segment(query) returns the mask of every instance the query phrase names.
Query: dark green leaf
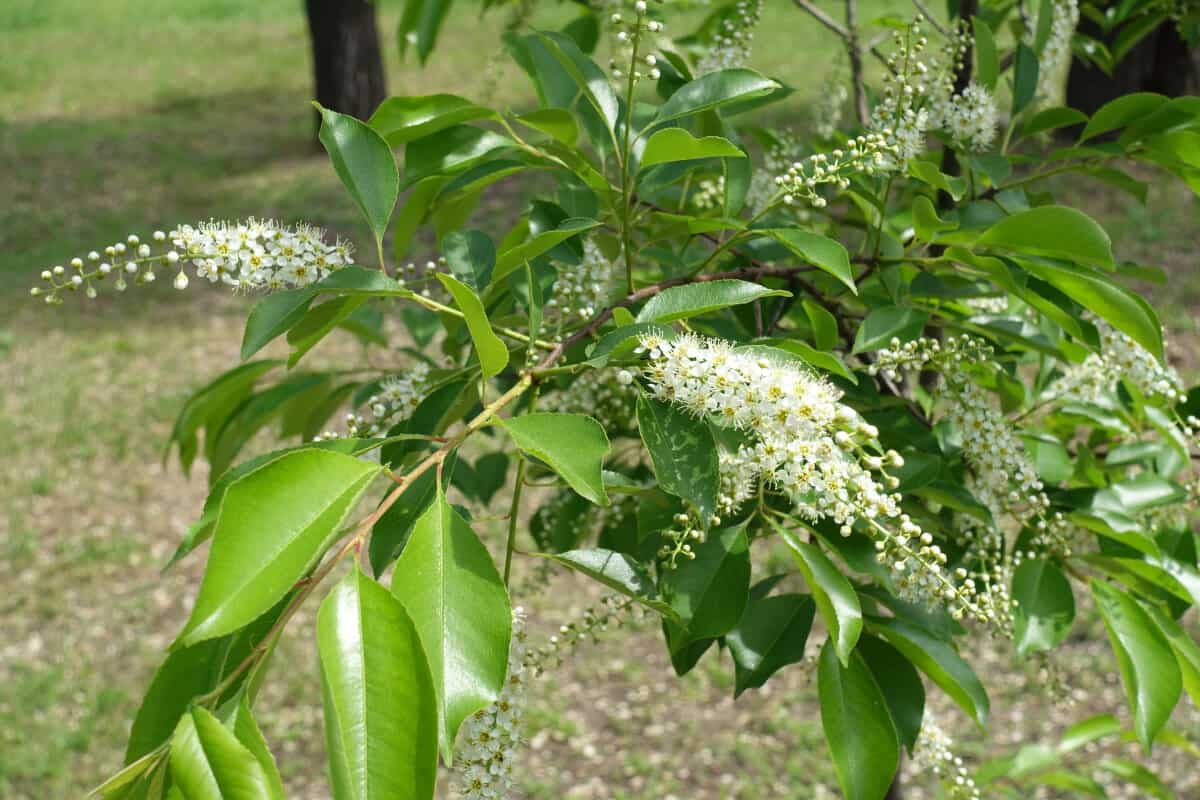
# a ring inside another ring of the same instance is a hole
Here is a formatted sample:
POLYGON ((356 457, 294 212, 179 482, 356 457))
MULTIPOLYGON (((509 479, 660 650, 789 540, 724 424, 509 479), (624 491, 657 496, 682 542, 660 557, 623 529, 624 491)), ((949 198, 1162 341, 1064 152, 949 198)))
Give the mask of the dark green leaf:
POLYGON ((990 91, 994 90, 999 75, 1000 67, 996 46, 992 30, 980 16, 974 15, 970 20, 973 27, 974 37, 974 52, 976 80, 984 87, 990 91))
POLYGON ((1162 95, 1144 92, 1138 93, 1126 94, 1107 103, 1095 112, 1080 136, 1080 143, 1149 116, 1154 111, 1164 104, 1168 99, 1162 95))
POLYGON ((1012 592, 1016 606, 1014 610, 1015 640, 1018 655, 1022 656, 1034 651, 1051 650, 1062 642, 1069 632, 1075 616, 1074 596, 1069 582, 1059 569, 1050 561, 1042 559, 1029 559, 1022 562, 1014 574, 1012 592))
POLYGON ((494 112, 455 95, 447 94, 435 94, 422 96, 392 97, 384 100, 372 115, 368 124, 393 147, 430 135, 451 126, 472 120, 493 117, 494 112))
POLYGON ((753 593, 739 624, 725 636, 735 664, 735 697, 746 690, 762 686, 768 678, 784 666, 802 661, 815 610, 812 598, 799 594, 788 594, 754 597, 753 593))
POLYGON ((676 91, 659 109, 653 123, 658 124, 734 103, 766 96, 780 88, 780 84, 748 69, 736 68, 711 72, 686 84, 676 91))
POLYGON ((424 63, 432 51, 442 24, 450 10, 452 0, 405 0, 404 10, 398 28, 399 52, 404 55, 410 42, 416 46, 419 60, 424 63))
POLYGON ((329 155, 337 174, 374 234, 377 241, 382 241, 397 200, 399 191, 399 177, 395 160, 386 141, 368 125, 350 116, 318 106, 322 119, 319 137, 329 155))
POLYGON ((637 404, 638 429, 652 460, 659 485, 664 491, 684 499, 697 509, 703 519, 708 519, 714 512, 719 486, 718 454, 714 438, 703 420, 684 413, 665 403, 640 395, 637 404))
POLYGON ((317 291, 309 287, 276 292, 266 295, 255 304, 248 315, 241 345, 241 359, 248 359, 275 338, 284 333, 304 317, 313 299, 318 295, 317 291))
POLYGON ((888 347, 894 337, 903 343, 919 337, 930 316, 926 313, 912 308, 895 306, 884 306, 873 309, 862 322, 857 332, 852 352, 857 353, 888 347))
POLYGON ((442 240, 442 251, 452 272, 457 279, 477 292, 481 292, 489 285, 496 260, 496 251, 491 239, 480 230, 455 231, 442 240))
POLYGON ((787 545, 793 550, 798 565, 810 589, 843 666, 849 666, 849 660, 863 628, 862 610, 856 593, 850 583, 829 558, 817 546, 801 541, 790 532, 779 526, 775 526, 787 545))
POLYGON ((831 641, 822 648, 818 666, 818 686, 822 725, 842 790, 847 800, 884 800, 899 765, 899 741, 885 699, 871 672, 857 653, 852 653, 848 666, 840 664, 831 641))
POLYGON ((912 755, 920 733, 924 713, 925 693, 921 678, 915 667, 896 649, 882 639, 864 633, 859 640, 856 650, 870 670, 884 696, 900 742, 912 755))
POLYGON ((692 641, 724 635, 734 628, 740 620, 748 601, 751 570, 747 539, 743 527, 708 530, 704 542, 691 542, 694 558, 680 557, 675 566, 664 571, 661 576, 662 593, 679 616, 692 641))
POLYGON ((559 223, 558 227, 540 232, 526 241, 504 251, 498 256, 492 283, 499 282, 519 267, 568 240, 586 231, 598 227, 601 223, 593 219, 583 218, 568 218, 559 223))
POLYGON ((626 554, 600 548, 583 550, 573 550, 557 554, 545 553, 540 555, 565 565, 640 603, 670 619, 679 620, 678 614, 660 597, 652 579, 643 565, 626 554))
POLYGON ((512 140, 498 133, 469 125, 455 125, 429 136, 409 142, 405 148, 404 186, 410 186, 429 176, 457 174, 479 163, 495 151, 512 146, 512 140))
POLYGON ((1015 55, 1012 113, 1014 117, 1027 107, 1033 99, 1036 93, 1039 75, 1039 68, 1038 57, 1034 51, 1022 42, 1017 44, 1015 55))

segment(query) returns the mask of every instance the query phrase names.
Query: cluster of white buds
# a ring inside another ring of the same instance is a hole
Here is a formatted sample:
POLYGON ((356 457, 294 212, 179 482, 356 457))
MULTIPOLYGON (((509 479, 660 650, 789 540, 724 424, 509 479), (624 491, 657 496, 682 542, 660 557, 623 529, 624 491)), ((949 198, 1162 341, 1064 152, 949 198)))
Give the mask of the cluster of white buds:
MULTIPOLYGON (((1071 44, 1080 16, 1078 0, 1054 0, 1050 33, 1039 58, 1038 83, 1037 94, 1044 99, 1053 100, 1060 93, 1063 71, 1071 59, 1071 44)), ((1035 18, 1031 23, 1026 36, 1026 43, 1032 46, 1034 34, 1038 26, 1035 18)))
POLYGON ((411 416, 425 395, 430 368, 425 362, 416 362, 407 372, 384 379, 380 384, 377 392, 369 397, 365 405, 368 413, 364 415, 349 413, 346 418, 349 435, 357 437, 372 437, 386 434, 392 427, 411 416))
POLYGON ((507 678, 498 700, 465 720, 462 726, 454 764, 455 784, 459 796, 465 800, 499 800, 510 797, 513 790, 513 767, 521 741, 521 727, 529 670, 527 666, 528 652, 525 612, 521 607, 515 607, 512 616, 512 636, 509 649, 507 678))
POLYGON ((633 16, 632 21, 619 11, 612 13, 609 20, 615 32, 616 46, 614 50, 622 54, 621 58, 615 57, 610 60, 610 71, 613 78, 618 80, 631 78, 635 83, 645 77, 656 81, 662 76, 657 66, 657 56, 649 52, 657 48, 643 46, 645 37, 655 36, 663 32, 664 26, 661 21, 648 17, 648 3, 644 0, 635 0, 632 6, 633 16), (646 73, 642 72, 642 66, 647 68, 646 73))
POLYGON ((997 296, 972 297, 965 300, 964 304, 969 308, 980 313, 997 315, 1006 313, 1009 309, 1009 298, 1005 295, 997 296))
POLYGON ((947 789, 950 800, 981 800, 982 794, 961 758, 953 753, 953 740, 938 724, 930 710, 926 707, 913 758, 913 767, 918 771, 931 773, 940 780, 947 789))
POLYGON ((665 542, 656 554, 666 568, 675 569, 680 558, 690 560, 696 558, 692 543, 701 544, 705 542, 708 529, 718 527, 721 522, 721 516, 714 514, 706 521, 702 519, 700 513, 692 508, 676 514, 673 519, 673 526, 661 532, 665 542))
POLYGON ((691 197, 692 203, 700 210, 705 211, 723 208, 726 190, 726 183, 724 174, 710 178, 705 178, 699 181, 691 197))
POLYGON ((1125 381, 1150 400, 1174 403, 1184 392, 1183 382, 1174 368, 1162 364, 1147 350, 1127 335, 1090 314, 1089 319, 1099 330, 1101 346, 1099 353, 1090 355, 1082 362, 1067 369, 1065 373, 1054 385, 1056 395, 1072 397, 1087 402, 1101 402, 1111 395, 1118 382, 1125 381))
POLYGON ((620 256, 610 261, 592 239, 585 239, 583 246, 583 257, 580 265, 558 264, 557 277, 551 297, 545 305, 559 316, 562 322, 576 322, 589 320, 607 306, 618 289, 618 278, 624 275, 624 259, 620 256))
POLYGON ((829 184, 839 191, 847 189, 850 184, 850 176, 857 174, 873 174, 887 170, 898 155, 894 145, 885 133, 868 133, 851 139, 842 147, 826 153, 817 153, 802 161, 796 161, 782 174, 776 176, 774 180, 778 191, 782 193, 782 202, 790 205, 800 199, 818 208, 824 207, 828 201, 818 190, 829 184))
POLYGON ((251 219, 237 223, 211 221, 195 226, 183 225, 169 232, 156 231, 147 243, 135 235, 105 248, 103 253, 92 251, 84 258, 73 258, 67 267, 59 266, 43 271, 41 276, 49 288, 35 287, 30 294, 45 297, 47 303, 60 303, 63 293, 82 290, 89 299, 97 295, 97 285, 111 279, 116 290, 124 292, 130 280, 142 285, 156 280, 155 268, 164 266, 174 272, 173 285, 180 290, 186 289, 190 282, 185 267, 192 266, 196 276, 214 282, 221 281, 236 288, 274 290, 308 285, 351 262, 352 247, 344 241, 328 244, 321 229, 302 224, 288 229, 272 221, 251 219))
POLYGON ((422 263, 414 262, 407 262, 399 267, 397 276, 401 283, 416 291, 424 297, 432 299, 448 299, 448 294, 435 276, 439 272, 447 272, 447 262, 445 257, 440 257, 436 260, 428 260, 422 263))
POLYGON ((773 142, 765 148, 762 167, 754 170, 745 200, 748 209, 753 215, 762 212, 777 196, 776 176, 783 174, 793 165, 800 150, 800 142, 791 130, 772 131, 773 142))
MULTIPOLYGON (((740 472, 729 484, 743 483, 752 474, 791 500, 795 513, 809 520, 831 519, 847 537, 857 524, 875 540, 880 562, 887 564, 904 596, 930 603, 946 602, 957 617, 967 613, 980 617, 967 589, 954 585, 946 571, 947 557, 930 535, 901 511, 894 490, 900 482, 885 470, 904 465, 900 454, 878 447, 878 430, 841 401, 841 392, 826 381, 794 362, 777 363, 752 351, 739 351, 727 342, 688 335, 668 340, 653 335, 642 337, 641 348, 649 355, 644 374, 652 392, 660 399, 677 404, 693 414, 751 435, 753 439, 724 460, 727 471, 740 472)), ((707 527, 689 515, 683 529, 688 531, 707 527)))
POLYGON ((869 125, 870 129, 888 140, 892 157, 886 166, 896 171, 924 149, 926 132, 937 125, 933 109, 952 94, 954 75, 962 66, 971 40, 967 28, 959 26, 948 40, 941 53, 931 58, 924 54, 929 41, 923 33, 919 20, 914 20, 905 30, 895 32, 896 51, 888 57, 882 95, 873 110, 869 125))
POLYGON ((763 0, 739 0, 727 16, 720 22, 708 49, 697 62, 696 74, 699 76, 719 70, 746 66, 749 60, 754 33, 754 29, 758 24, 762 15, 763 0))
POLYGON ((890 339, 889 346, 878 351, 873 362, 868 366, 867 371, 871 376, 882 375, 891 380, 897 379, 902 371, 912 371, 934 366, 944 371, 959 371, 963 364, 980 362, 993 356, 993 348, 983 340, 967 335, 948 338, 944 341, 932 338, 917 338, 903 343, 897 338, 890 339))
POLYGON ((556 668, 579 646, 589 641, 596 642, 600 633, 604 633, 614 626, 622 625, 626 616, 636 605, 630 597, 614 594, 606 594, 600 598, 599 602, 585 609, 579 620, 566 623, 560 626, 557 634, 553 635, 541 646, 528 649, 524 666, 539 677, 547 670, 556 668))
POLYGON ((988 89, 972 81, 961 93, 953 94, 938 100, 931 107, 933 127, 941 128, 947 132, 956 146, 976 152, 986 151, 995 140, 998 113, 994 98, 988 89))

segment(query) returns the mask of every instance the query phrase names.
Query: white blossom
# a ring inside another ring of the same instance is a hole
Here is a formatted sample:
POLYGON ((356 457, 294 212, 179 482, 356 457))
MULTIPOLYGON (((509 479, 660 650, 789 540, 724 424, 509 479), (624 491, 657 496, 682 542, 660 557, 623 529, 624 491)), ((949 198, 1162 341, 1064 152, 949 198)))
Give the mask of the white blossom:
POLYGON ((416 362, 404 373, 391 376, 382 381, 377 392, 369 397, 365 405, 368 413, 363 415, 352 413, 347 416, 349 435, 359 437, 372 437, 386 434, 395 425, 411 416, 425 395, 427 390, 430 368, 425 362, 416 362))
POLYGON ((933 106, 934 126, 946 130, 956 145, 978 152, 988 149, 995 139, 997 124, 997 108, 991 93, 981 85, 972 82, 962 92, 937 101, 933 106))
POLYGON ((1152 354, 1129 336, 1096 317, 1089 315, 1089 319, 1097 328, 1100 334, 1101 352, 1090 354, 1082 363, 1069 367, 1054 387, 1055 394, 1093 403, 1101 403, 1112 394, 1117 383, 1125 380, 1150 400, 1174 402, 1184 391, 1184 385, 1177 371, 1169 365, 1164 365, 1152 354))
POLYGON ((546 306, 559 315, 564 322, 590 319, 607 306, 617 290, 617 280, 624 272, 622 256, 610 261, 591 239, 585 239, 583 246, 583 258, 579 265, 560 264, 551 297, 546 306))
POLYGON ((698 61, 696 72, 697 77, 719 70, 746 66, 749 60, 754 31, 761 17, 763 0, 739 0, 730 15, 721 21, 709 48, 698 61))
POLYGON ((940 726, 927 706, 924 713, 913 757, 913 768, 920 772, 929 772, 939 779, 947 789, 950 800, 981 800, 982 796, 979 789, 963 761, 953 750, 953 741, 946 731, 940 726))

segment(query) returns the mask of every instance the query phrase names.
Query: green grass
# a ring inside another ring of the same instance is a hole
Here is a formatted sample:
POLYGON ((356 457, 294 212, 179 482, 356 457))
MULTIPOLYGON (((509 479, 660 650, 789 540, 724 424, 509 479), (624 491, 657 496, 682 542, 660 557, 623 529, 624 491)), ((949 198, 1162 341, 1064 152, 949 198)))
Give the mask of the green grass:
MULTIPOLYGON (((235 361, 247 300, 199 290, 181 300, 167 288, 48 311, 25 295, 40 269, 137 232, 213 217, 269 216, 314 222, 359 239, 359 223, 324 156, 314 146, 307 34, 299 0, 6 0, 0 4, 0 402, 0 620, 0 799, 77 797, 118 763, 129 720, 163 650, 186 615, 201 564, 196 558, 164 576, 158 570, 204 501, 204 480, 161 465, 161 445, 183 396, 235 361)), ((833 783, 816 718, 811 671, 800 666, 733 705, 727 656, 712 658, 683 680, 673 678, 653 621, 645 620, 582 650, 537 685, 521 784, 528 798, 607 797, 637 800, 791 797, 802 787, 833 783)), ((1200 303, 1194 200, 1176 188, 1154 184, 1149 211, 1123 197, 1080 185, 1071 190, 1111 228, 1122 256, 1150 258, 1168 267, 1176 279, 1170 291, 1154 289, 1172 331, 1194 343, 1195 309, 1200 303)), ((301 615, 285 639, 280 664, 262 699, 262 717, 294 797, 323 796, 323 757, 309 615, 301 615)), ((475 4, 463 2, 447 26, 448 34, 426 68, 399 61, 393 39, 397 7, 381 5, 389 88, 400 95, 447 91, 473 96, 505 18, 494 11, 479 21, 475 4)), ((784 0, 771 0, 756 42, 756 65, 797 90, 780 113, 799 129, 833 59, 832 41, 784 0)), ((593 598, 589 585, 561 576, 544 591, 526 591, 538 636, 546 636, 593 598)), ((1049 712, 1018 715, 1020 696, 1037 677, 1018 676, 998 689, 997 737, 1037 738, 1049 712)), ((1067 660, 1103 709, 1119 705, 1111 663, 1083 646, 1067 660)), ((527 103, 531 92, 523 75, 507 67, 487 101, 502 105, 527 103)), ((482 224, 502 226, 520 211, 510 198, 485 206, 482 224)), ((995 750, 959 724, 967 753, 995 750)), ((861 4, 867 21, 900 4, 875 0, 861 4)), ((560 24, 570 9, 554 4, 539 23, 560 24)), ((1004 655, 980 654, 987 669, 1009 671, 1004 655)), ((335 361, 349 352, 332 343, 312 356, 335 361)))

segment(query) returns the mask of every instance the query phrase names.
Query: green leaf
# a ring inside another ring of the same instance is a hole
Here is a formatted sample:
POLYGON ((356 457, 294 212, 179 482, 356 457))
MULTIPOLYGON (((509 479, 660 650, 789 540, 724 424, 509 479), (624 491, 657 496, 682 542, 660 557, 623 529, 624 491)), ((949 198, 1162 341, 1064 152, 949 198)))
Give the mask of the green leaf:
POLYGON ((856 375, 833 353, 820 351, 799 340, 793 339, 770 339, 770 345, 755 345, 747 346, 756 352, 773 351, 793 358, 813 367, 840 376, 854 385, 858 382, 856 375))
POLYGON ((462 312, 478 356, 484 380, 500 373, 508 363, 509 353, 504 343, 494 332, 487 317, 482 303, 477 295, 470 288, 454 277, 439 272, 436 277, 450 293, 462 312))
POLYGON ((1125 593, 1105 582, 1093 580, 1091 584, 1092 592, 1106 626, 1131 707, 1136 735, 1148 752, 1155 737, 1166 723, 1179 698, 1182 687, 1181 673, 1171 646, 1163 633, 1137 601, 1125 593))
POLYGON ((314 566, 381 466, 327 450, 303 449, 285 455, 233 482, 225 493, 214 530, 212 546, 193 612, 173 647, 182 647, 239 629, 269 609, 314 566))
POLYGON ((317 625, 330 779, 336 800, 428 800, 433 798, 437 775, 438 705, 429 665, 414 623, 400 602, 383 587, 355 568, 332 590, 320 606, 317 625))
POLYGON ((449 762, 458 728, 467 717, 496 700, 505 680, 511 628, 511 610, 507 591, 490 555, 466 521, 446 502, 440 487, 434 502, 418 522, 396 565, 391 588, 415 624, 428 661, 439 708, 441 750, 445 761, 449 762))
POLYGON ((1069 633, 1075 614, 1074 596, 1069 582, 1059 569, 1050 561, 1042 559, 1029 559, 1022 562, 1014 574, 1012 592, 1016 607, 1014 611, 1016 650, 1020 657, 1034 651, 1050 650, 1059 645, 1069 633))
POLYGON ((669 604, 661 598, 646 568, 626 554, 600 548, 567 551, 562 553, 545 553, 537 554, 569 567, 636 601, 669 619, 679 621, 679 616, 669 604))
POLYGON ((417 231, 434 202, 437 195, 450 179, 443 176, 432 176, 417 182, 407 196, 396 216, 393 240, 393 253, 397 264, 402 261, 417 231))
POLYGON ((602 477, 602 464, 610 448, 606 433, 599 423, 590 417, 580 414, 538 412, 502 420, 502 425, 521 451, 544 462, 563 478, 572 489, 593 503, 600 505, 608 505, 602 477))
POLYGON ((1100 225, 1082 212, 1070 207, 1053 205, 1033 208, 1005 217, 987 229, 977 241, 976 245, 1012 252, 1018 255, 1034 254, 1060 258, 1084 264, 1112 268, 1114 264, 1109 236, 1100 225))
POLYGON ((965 711, 974 719, 981 729, 986 726, 990 705, 985 689, 971 668, 948 643, 907 622, 897 619, 873 617, 868 620, 868 629, 883 637, 939 686, 965 711))
POLYGON ((526 241, 504 251, 498 256, 492 282, 494 286, 523 264, 534 259, 571 238, 601 225, 599 221, 587 218, 569 218, 562 221, 556 228, 540 232, 526 241))
POLYGON ((318 292, 310 287, 301 288, 271 293, 265 296, 255 304, 248 315, 241 345, 241 358, 245 361, 278 336, 284 333, 303 318, 318 292))
POLYGON ((754 597, 753 592, 740 622, 725 637, 735 664, 735 698, 748 689, 761 687, 769 677, 786 665, 801 662, 814 616, 815 606, 811 597, 799 594, 788 594, 754 597))
POLYGON ((163 457, 168 456, 171 443, 178 444, 180 459, 185 475, 189 474, 198 446, 197 432, 203 428, 206 432, 206 439, 215 439, 220 427, 235 409, 252 393, 254 385, 261 376, 283 362, 276 360, 264 360, 240 365, 228 371, 194 393, 187 401, 179 413, 168 441, 168 450, 163 457))
POLYGON ((1032 117, 1022 130, 1021 136, 1029 136, 1034 134, 1087 122, 1088 118, 1083 112, 1069 107, 1058 106, 1043 110, 1032 117))
POLYGON ((854 281, 848 254, 843 245, 832 239, 819 234, 793 228, 779 228, 754 231, 771 237, 800 258, 836 278, 857 295, 857 288, 854 281))
POLYGON ((719 136, 707 136, 697 139, 684 128, 665 128, 654 133, 647 141, 642 155, 641 170, 658 164, 708 158, 744 158, 746 154, 730 141, 719 136))
POLYGON ((498 133, 469 125, 455 125, 442 130, 435 134, 411 141, 405 147, 404 187, 410 186, 429 176, 458 174, 481 162, 495 151, 514 145, 511 139, 498 133))
POLYGON ((1073 725, 1062 734, 1058 748, 1059 753, 1070 752, 1099 739, 1120 734, 1122 730, 1120 722, 1110 714, 1101 714, 1089 718, 1073 725))
POLYGON ((921 158, 913 158, 907 163, 908 173, 913 177, 933 187, 950 195, 953 200, 957 202, 966 194, 967 184, 965 177, 947 175, 940 170, 936 164, 921 158))
POLYGON ((943 220, 938 215, 931 201, 925 195, 919 195, 914 198, 912 206, 913 224, 917 236, 921 241, 930 242, 934 241, 939 233, 954 230, 958 227, 957 223, 943 220))
POLYGON ((702 519, 708 519, 714 513, 720 482, 716 442, 704 421, 644 395, 639 395, 637 403, 637 417, 639 433, 651 457, 659 486, 665 491, 683 499, 697 509, 702 519))
POLYGON ((399 177, 395 159, 386 141, 368 125, 352 117, 316 105, 323 119, 318 138, 329 154, 336 172, 373 232, 377 241, 381 241, 386 231, 399 194, 399 177))
POLYGON ((1012 115, 1014 117, 1027 107, 1033 99, 1036 93, 1039 75, 1039 67, 1038 58, 1035 52, 1022 42, 1017 44, 1015 55, 1012 115))
POLYGON ((1196 705, 1200 705, 1200 648, 1180 623, 1155 606, 1147 605, 1146 609, 1170 644, 1181 672, 1182 685, 1196 705))
POLYGON ((404 10, 398 28, 398 41, 400 54, 404 55, 411 41, 416 46, 419 60, 424 63, 432 51, 441 27, 451 7, 451 0, 405 0, 404 10))
POLYGON ((740 621, 748 601, 751 569, 747 539, 743 527, 708 530, 703 542, 691 542, 694 558, 680 558, 675 567, 664 571, 660 577, 663 595, 678 614, 691 641, 725 635, 740 621))
POLYGON ((992 30, 980 16, 974 14, 971 18, 974 35, 974 52, 976 81, 990 91, 994 90, 999 75, 1000 67, 996 46, 992 30))
POLYGON ((764 97, 781 88, 780 84, 750 69, 736 68, 711 72, 680 87, 659 109, 652 123, 658 124, 734 103, 764 97))
POLYGON ((651 298, 642 308, 636 318, 636 322, 670 322, 695 316, 773 296, 790 296, 790 292, 770 289, 761 285, 739 280, 724 279, 689 284, 668 288, 651 298))
POLYGON ((831 350, 838 343, 839 333, 836 318, 824 307, 806 298, 802 302, 802 306, 810 322, 813 333, 813 340, 819 350, 831 350))
POLYGON ((225 726, 233 731, 236 738, 244 746, 251 751, 262 767, 271 786, 270 798, 283 799, 285 795, 281 777, 268 744, 252 714, 248 695, 243 693, 231 712, 222 720, 225 726))
POLYGON ((434 94, 421 96, 393 97, 384 100, 370 118, 368 124, 393 147, 427 136, 454 125, 476 119, 494 117, 495 113, 491 110, 475 104, 459 96, 448 94, 434 94))
POLYGON ((330 273, 310 287, 319 293, 333 293, 341 295, 364 297, 411 297, 413 293, 400 282, 378 269, 371 269, 359 266, 347 266, 330 273))
POLYGON ((1163 357, 1162 326, 1152 307, 1137 294, 1115 283, 1102 274, 1085 268, 1059 262, 1054 264, 1022 260, 1021 264, 1028 272, 1049 283, 1102 318, 1116 328, 1125 333, 1161 361, 1163 357))
POLYGON ((181 718, 172 738, 170 752, 170 766, 173 782, 185 800, 282 800, 281 796, 275 793, 270 779, 254 754, 239 741, 233 732, 225 728, 212 713, 201 707, 197 707, 181 718))
POLYGON ((852 352, 857 353, 888 347, 893 337, 904 342, 920 337, 929 318, 929 314, 912 308, 896 306, 884 306, 873 309, 862 322, 857 332, 852 352))
POLYGON ((822 648, 818 664, 818 688, 822 725, 842 790, 847 800, 883 800, 888 791, 899 765, 899 741, 885 699, 871 672, 857 653, 852 653, 847 667, 840 664, 831 641, 822 648))
POLYGON ((915 667, 895 648, 882 639, 864 633, 855 650, 870 670, 884 696, 900 742, 912 755, 919 737, 924 712, 925 692, 921 678, 915 667))
POLYGON ((579 127, 573 115, 567 110, 560 108, 543 108, 515 117, 516 121, 523 125, 546 134, 570 147, 574 147, 579 135, 579 127))
POLYGON ((363 305, 368 298, 350 295, 333 298, 309 310, 301 320, 287 332, 287 341, 293 348, 288 359, 288 368, 293 367, 302 357, 363 305))
POLYGON ((1126 94, 1107 103, 1095 112, 1080 136, 1080 143, 1147 117, 1167 101, 1166 97, 1159 94, 1145 92, 1126 94))
POLYGON ((473 230, 452 232, 442 240, 442 251, 452 272, 458 280, 477 292, 483 291, 489 284, 496 261, 496 251, 491 239, 481 231, 473 230))
POLYGON ((819 547, 800 540, 789 531, 778 525, 773 525, 795 555, 797 563, 813 596, 842 665, 849 667, 849 659, 863 629, 862 611, 858 597, 851 584, 819 547))

